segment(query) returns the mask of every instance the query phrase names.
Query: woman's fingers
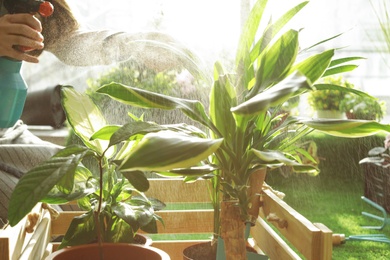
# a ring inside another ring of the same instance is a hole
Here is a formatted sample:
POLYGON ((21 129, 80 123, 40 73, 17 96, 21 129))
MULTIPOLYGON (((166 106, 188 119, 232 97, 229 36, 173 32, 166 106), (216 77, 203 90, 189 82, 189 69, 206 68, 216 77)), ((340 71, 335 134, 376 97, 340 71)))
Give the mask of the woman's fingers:
POLYGON ((44 39, 41 33, 42 29, 41 23, 37 18, 30 14, 14 14, 10 15, 8 14, 0 18, 0 56, 5 56, 16 59, 34 63, 38 62, 38 58, 28 54, 29 51, 39 49, 43 49, 44 46, 43 41, 44 39))
POLYGON ((42 32, 42 27, 41 23, 38 18, 30 14, 9 14, 4 16, 10 23, 15 24, 23 24, 29 26, 30 28, 39 32, 42 32))

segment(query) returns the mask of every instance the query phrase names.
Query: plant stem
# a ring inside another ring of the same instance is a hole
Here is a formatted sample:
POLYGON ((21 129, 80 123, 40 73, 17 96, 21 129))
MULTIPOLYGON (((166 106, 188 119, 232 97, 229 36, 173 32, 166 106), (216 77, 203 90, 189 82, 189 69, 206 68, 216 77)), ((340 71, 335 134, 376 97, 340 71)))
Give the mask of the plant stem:
POLYGON ((103 256, 102 245, 103 242, 100 226, 99 216, 101 211, 102 206, 103 194, 103 175, 102 158, 100 158, 99 161, 99 186, 100 190, 99 191, 99 197, 98 208, 96 212, 94 212, 96 228, 97 232, 97 238, 99 246, 100 255, 100 259, 103 260, 103 256))

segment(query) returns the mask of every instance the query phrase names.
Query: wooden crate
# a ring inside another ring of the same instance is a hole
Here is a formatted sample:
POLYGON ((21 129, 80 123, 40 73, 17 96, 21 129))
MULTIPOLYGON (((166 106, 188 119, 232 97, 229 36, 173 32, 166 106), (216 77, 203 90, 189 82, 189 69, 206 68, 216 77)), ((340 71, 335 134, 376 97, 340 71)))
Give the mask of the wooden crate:
MULTIPOLYGON (((279 198, 269 189, 264 189, 262 199, 263 205, 255 226, 251 230, 252 241, 254 246, 265 253, 272 259, 278 260, 301 259, 300 255, 309 260, 324 260, 331 259, 332 251, 332 231, 323 225, 309 221, 279 198), (276 221, 267 221, 271 215, 276 221)), ((159 224, 159 235, 153 238, 153 246, 162 249, 170 255, 172 260, 183 259, 182 254, 183 249, 190 245, 205 241, 210 237, 213 231, 213 212, 209 205, 208 182, 203 181, 187 184, 181 180, 163 179, 150 179, 151 187, 146 195, 160 199, 168 205, 167 209, 159 212, 165 222, 165 227, 159 224), (189 233, 202 238, 195 239, 177 239, 189 233), (174 207, 181 204, 188 206, 180 209, 174 207)), ((23 224, 0 232, 0 260, 6 260, 13 259, 9 256, 20 244, 10 243, 16 231, 13 230, 23 229, 23 224)), ((47 226, 52 236, 64 234, 72 218, 83 212, 73 211, 69 212, 62 212, 58 218, 52 221, 48 220, 47 226)), ((58 245, 57 243, 48 243, 47 251, 55 250, 58 245)))

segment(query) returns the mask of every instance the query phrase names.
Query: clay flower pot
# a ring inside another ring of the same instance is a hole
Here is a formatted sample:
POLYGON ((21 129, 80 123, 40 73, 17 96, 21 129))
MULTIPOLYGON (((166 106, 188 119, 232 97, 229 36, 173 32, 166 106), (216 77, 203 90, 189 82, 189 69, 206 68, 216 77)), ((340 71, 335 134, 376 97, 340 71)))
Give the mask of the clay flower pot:
POLYGON ((109 243, 103 244, 100 249, 98 244, 92 244, 70 247, 61 249, 49 255, 46 259, 49 260, 65 260, 74 259, 93 260, 100 259, 100 250, 103 255, 103 259, 108 259, 125 260, 129 259, 150 260, 170 260, 169 255, 165 252, 159 249, 153 247, 140 245, 119 243, 109 243))

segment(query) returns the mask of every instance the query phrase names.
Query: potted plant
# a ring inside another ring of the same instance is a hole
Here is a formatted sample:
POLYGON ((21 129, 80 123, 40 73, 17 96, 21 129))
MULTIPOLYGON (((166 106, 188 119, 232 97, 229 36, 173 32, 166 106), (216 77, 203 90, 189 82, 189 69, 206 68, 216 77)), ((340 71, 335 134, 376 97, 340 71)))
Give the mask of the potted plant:
MULTIPOLYGON (((348 91, 337 89, 326 89, 324 90, 319 90, 311 91, 308 95, 307 99, 310 106, 315 111, 318 118, 329 118, 342 119, 346 117, 345 113, 348 111, 346 107, 341 104, 344 102, 348 102, 349 95, 347 95, 348 91)), ((322 84, 335 85, 343 87, 349 89, 353 89, 354 85, 341 77, 333 77, 329 76, 322 79, 322 84)))
POLYGON ((347 94, 345 99, 342 101, 340 106, 341 110, 346 111, 346 115, 348 119, 357 119, 381 121, 386 113, 386 103, 383 101, 377 99, 364 96, 357 96, 353 94, 347 94))
MULTIPOLYGON (((209 138, 223 141, 219 148, 202 164, 218 167, 212 174, 201 167, 158 172, 162 174, 185 176, 186 180, 195 180, 199 178, 207 178, 211 180, 215 220, 214 241, 218 240, 218 247, 224 245, 226 259, 246 259, 246 243, 247 233, 245 229, 250 227, 258 217, 259 195, 267 169, 284 166, 299 172, 318 173, 318 169, 311 164, 303 164, 300 155, 312 159, 299 145, 301 138, 315 129, 334 135, 348 137, 356 137, 370 135, 380 131, 390 131, 390 126, 369 121, 304 119, 290 116, 281 124, 277 125, 281 118, 278 112, 285 101, 311 91, 328 89, 353 92, 358 95, 368 96, 366 93, 334 84, 315 83, 323 77, 351 70, 357 66, 346 64, 360 57, 352 57, 334 59, 336 49, 331 49, 302 58, 310 48, 300 50, 298 39, 299 31, 293 30, 281 31, 287 22, 308 3, 304 2, 287 11, 280 19, 268 25, 262 34, 256 35, 267 1, 256 1, 241 36, 236 58, 236 70, 231 73, 225 71, 220 63, 215 63, 213 83, 210 94, 209 113, 199 101, 179 98, 152 92, 114 82, 103 86, 96 92, 105 94, 125 104, 139 107, 171 110, 178 109, 192 119, 202 124, 209 129, 209 138)), ((140 160, 132 164, 133 170, 154 170, 147 166, 154 159, 144 146, 144 154, 148 154, 148 162, 140 160)))
MULTIPOLYGON (((169 125, 161 126, 154 123, 144 122, 138 119, 123 126, 113 125, 108 125, 100 110, 88 95, 76 91, 70 87, 63 87, 61 91, 62 95, 62 102, 69 124, 76 135, 83 141, 84 145, 69 145, 60 151, 47 161, 34 168, 25 174, 17 184, 10 200, 8 213, 10 225, 14 226, 40 201, 52 204, 62 204, 70 201, 77 200, 78 204, 86 213, 74 219, 63 239, 60 248, 91 243, 96 244, 87 246, 88 251, 92 247, 99 252, 98 248, 113 247, 110 243, 123 244, 124 250, 132 250, 131 246, 122 243, 133 242, 133 238, 139 229, 149 232, 157 232, 156 222, 162 219, 154 212, 163 207, 163 203, 155 199, 149 199, 143 193, 149 189, 149 183, 143 172, 132 170, 132 160, 139 160, 137 150, 139 145, 149 147, 152 143, 156 153, 163 159, 163 165, 159 159, 147 164, 151 167, 161 171, 173 167, 187 167, 202 160, 217 149, 222 140, 217 140, 197 137, 184 134, 187 125, 169 125), (173 154, 165 153, 166 157, 162 156, 160 147, 164 147, 168 136, 170 143, 175 142, 173 154), (95 166, 86 167, 81 163, 88 158, 93 158, 96 162, 95 166), (166 158, 172 158, 168 164, 166 158), (175 161, 179 154, 181 159, 175 161), (192 140, 189 145, 188 139, 192 140)), ((107 249, 102 249, 101 254, 105 255, 106 259, 115 259, 105 254, 107 249)), ((146 251, 158 252, 159 250, 145 247, 146 251)), ((115 245, 115 251, 121 245, 115 245)), ((71 249, 72 252, 80 249, 71 249)), ((147 256, 143 259, 151 259, 147 256)), ((193 131, 194 127, 188 128, 193 131)))

